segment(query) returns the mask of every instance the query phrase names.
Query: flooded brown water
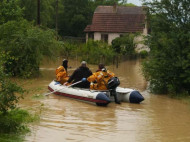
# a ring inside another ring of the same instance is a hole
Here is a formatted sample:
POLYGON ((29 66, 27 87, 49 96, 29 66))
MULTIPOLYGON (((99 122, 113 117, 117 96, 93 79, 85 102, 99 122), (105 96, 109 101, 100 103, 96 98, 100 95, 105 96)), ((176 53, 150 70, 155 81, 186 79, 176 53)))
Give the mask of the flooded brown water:
MULTIPOLYGON (((133 88, 138 90, 141 92, 145 99, 141 104, 122 103, 121 106, 111 102, 107 107, 101 107, 59 96, 52 94, 46 97, 38 98, 33 97, 40 94, 46 93, 48 84, 55 78, 54 73, 56 67, 62 62, 60 61, 51 62, 41 66, 41 78, 30 80, 26 82, 23 82, 23 86, 32 91, 21 101, 20 106, 28 109, 39 114, 40 114, 40 121, 31 125, 31 133, 26 136, 26 141, 31 142, 106 142, 190 142, 190 107, 179 100, 171 99, 164 95, 153 95, 148 92, 147 87, 147 83, 144 79, 141 73, 141 68, 139 59, 134 61, 126 61, 119 64, 119 68, 115 68, 115 66, 108 66, 108 68, 118 76, 121 82, 121 87, 133 88)), ((71 74, 75 68, 79 66, 79 62, 75 61, 70 61, 69 64, 72 68, 69 69, 69 73, 71 74)), ((88 65, 93 72, 97 69, 97 66, 92 65, 88 65)))

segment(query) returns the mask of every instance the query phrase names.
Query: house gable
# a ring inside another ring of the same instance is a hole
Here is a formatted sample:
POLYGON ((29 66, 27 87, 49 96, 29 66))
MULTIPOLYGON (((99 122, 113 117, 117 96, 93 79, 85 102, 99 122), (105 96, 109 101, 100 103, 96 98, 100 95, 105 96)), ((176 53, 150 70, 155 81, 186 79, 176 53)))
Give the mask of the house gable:
MULTIPOLYGON (((142 34, 147 35, 147 25, 145 20, 146 16, 146 14, 143 7, 134 7, 114 6, 98 6, 95 11, 93 16, 92 23, 91 25, 87 25, 84 31, 85 33, 86 31, 86 41, 88 41, 88 38, 92 38, 92 36, 94 40, 100 40, 107 41, 110 46, 112 41, 116 38, 121 36, 126 33, 130 33, 141 32, 142 34), (94 36, 90 35, 94 34, 94 36)), ((143 44, 137 44, 136 50, 139 52, 142 50, 146 50, 149 51, 149 48, 147 47, 143 44)), ((134 42, 139 42, 143 41, 143 36, 139 36, 135 38, 134 42)))
POLYGON ((92 24, 87 26, 84 31, 87 32, 100 32, 117 33, 136 32, 143 32, 143 30, 145 26, 145 12, 144 12, 142 7, 133 7, 115 6, 117 7, 111 6, 98 6, 95 11, 93 16, 92 23, 92 24))

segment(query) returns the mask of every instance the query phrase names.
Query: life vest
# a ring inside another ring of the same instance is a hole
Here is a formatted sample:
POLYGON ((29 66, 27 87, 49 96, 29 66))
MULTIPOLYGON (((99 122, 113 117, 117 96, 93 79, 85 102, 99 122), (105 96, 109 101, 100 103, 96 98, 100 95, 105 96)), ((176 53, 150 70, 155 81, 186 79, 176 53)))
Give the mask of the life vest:
POLYGON ((56 70, 55 72, 56 76, 56 80, 62 84, 66 82, 67 82, 67 81, 69 78, 67 72, 63 66, 59 66, 56 70))
POLYGON ((94 74, 87 78, 88 81, 91 82, 90 89, 97 90, 107 90, 107 88, 108 80, 115 76, 115 74, 108 70, 106 72, 102 71, 97 72, 93 73, 94 74))

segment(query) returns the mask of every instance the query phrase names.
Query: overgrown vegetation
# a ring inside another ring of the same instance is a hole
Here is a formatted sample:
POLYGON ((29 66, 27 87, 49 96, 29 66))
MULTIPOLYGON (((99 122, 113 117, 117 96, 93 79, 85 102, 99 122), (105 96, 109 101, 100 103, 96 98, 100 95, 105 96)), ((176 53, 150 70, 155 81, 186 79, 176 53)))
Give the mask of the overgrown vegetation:
POLYGON ((160 93, 183 94, 190 94, 190 87, 189 89, 190 83, 190 31, 189 33, 190 25, 190 9, 189 4, 190 6, 190 1, 184 0, 171 0, 157 1, 153 0, 153 2, 148 2, 146 3, 149 12, 148 19, 150 22, 151 34, 148 38, 148 44, 150 48, 150 58, 144 64, 144 73, 148 81, 150 81, 150 87, 152 91, 160 93))
POLYGON ((75 43, 66 42, 65 41, 64 46, 61 52, 62 55, 67 57, 68 58, 76 58, 80 60, 85 60, 89 63, 93 64, 97 64, 101 62, 108 64, 113 62, 113 58, 115 55, 114 50, 108 44, 101 41, 97 41, 89 40, 88 41, 87 43, 73 44, 75 43))
POLYGON ((31 116, 32 115, 28 113, 28 111, 20 109, 11 109, 13 110, 9 110, 6 114, 2 114, 4 113, 0 112, 0 133, 12 133, 29 132, 29 128, 27 126, 28 123, 34 121, 35 119, 35 117, 31 116))
POLYGON ((113 56, 114 58, 115 54, 112 48, 108 44, 101 41, 96 41, 90 40, 85 44, 83 45, 79 48, 78 49, 79 56, 80 56, 82 60, 85 60, 90 63, 95 64, 99 64, 100 62, 104 63, 109 64, 113 61, 113 56))
POLYGON ((85 44, 81 44, 70 42, 60 41, 57 32, 60 34, 70 36, 80 36, 84 34, 83 31, 86 25, 91 22, 92 15, 95 9, 98 5, 111 5, 115 4, 125 5, 126 1, 117 0, 101 1, 92 1, 86 0, 82 1, 70 0, 61 0, 57 3, 53 0, 41 1, 40 5, 41 9, 41 25, 36 26, 36 22, 37 16, 36 11, 38 6, 36 1, 30 0, 23 1, 21 0, 12 0, 8 1, 6 0, 2 0, 2 3, 0 3, 0 34, 0 50, 7 54, 11 58, 3 57, 0 59, 4 61, 4 71, 12 76, 15 76, 24 78, 35 77, 39 75, 39 66, 42 59, 45 56, 51 57, 64 56, 67 58, 76 58, 82 60, 86 60, 90 63, 96 64, 100 62, 103 62, 107 64, 112 62, 116 55, 113 51, 122 50, 117 54, 124 55, 131 55, 135 54, 134 49, 134 45, 133 40, 134 36, 133 34, 129 34, 124 37, 116 39, 113 45, 113 49, 105 43, 98 41, 89 41, 85 44), (57 25, 61 25, 64 27, 55 27, 55 20, 53 20, 56 15, 57 6, 59 6, 59 10, 57 15, 59 19, 57 25), (61 29, 56 32, 48 28, 61 29), (66 18, 60 18, 60 16, 61 16, 66 18))
POLYGON ((25 20, 20 20, 22 21, 10 21, 0 26, 0 33, 1 31, 0 40, 0 49, 6 53, 8 53, 11 58, 10 59, 5 61, 5 71, 11 73, 13 77, 14 76, 18 76, 27 78, 36 75, 38 75, 39 71, 39 66, 43 56, 47 56, 51 57, 55 55, 58 50, 59 46, 62 46, 57 41, 54 32, 50 30, 43 30, 32 26, 30 23, 25 20))
MULTIPOLYGON (((83 31, 86 26, 87 25, 91 23, 92 16, 94 11, 98 5, 112 5, 116 4, 121 5, 126 5, 127 1, 125 0, 71 0, 41 0, 40 3, 40 21, 41 25, 51 29, 57 29, 59 35, 64 36, 84 36, 85 33, 83 31), (57 21, 56 19, 57 16, 57 21)), ((36 0, 0 0, 0 14, 2 9, 2 11, 3 11, 0 18, 0 25, 2 21, 4 23, 8 20, 14 20, 18 18, 18 15, 20 15, 25 19, 30 22, 34 22, 34 24, 37 24, 37 17, 38 1, 36 0), (18 9, 19 7, 19 11, 17 10, 14 9, 18 9)), ((133 4, 129 4, 130 7, 133 4)))
POLYGON ((148 51, 144 50, 140 51, 139 55, 141 58, 145 58, 148 57, 148 53, 149 55, 148 51))
MULTIPOLYGON (((22 88, 15 84, 11 82, 8 78, 8 74, 5 74, 3 70, 3 60, 0 60, 0 112, 5 115, 7 114, 8 110, 15 109, 16 107, 16 103, 20 100, 18 99, 22 98, 22 93, 23 95, 24 91, 22 88), (17 96, 16 94, 17 92, 17 96)), ((2 52, 0 57, 3 56, 7 56, 4 54, 2 52)))
POLYGON ((11 0, 10 2, 6 1, 2 0, 4 1, 0 4, 1 9, 0 10, 1 19, 0 24, 1 22, 0 29, 0 51, 5 53, 7 55, 5 56, 1 56, 1 60, 4 60, 4 72, 9 73, 13 76, 17 76, 27 78, 33 76, 37 76, 39 73, 39 68, 40 62, 43 56, 53 57, 61 46, 61 42, 58 42, 57 39, 56 35, 54 31, 49 29, 44 29, 37 27, 33 26, 33 24, 22 18, 22 9, 18 6, 17 1, 15 1, 11 0), (11 16, 12 13, 14 13, 14 16, 11 16), (9 55, 9 58, 5 57, 9 55))
POLYGON ((123 55, 133 55, 137 54, 135 52, 136 43, 134 41, 134 37, 138 35, 136 35, 131 33, 127 34, 123 35, 125 36, 119 37, 117 38, 112 41, 112 47, 116 53, 123 55))
MULTIPOLYGON (((23 94, 25 91, 15 83, 13 83, 8 79, 9 75, 4 73, 3 64, 3 60, 0 60, 0 133, 4 133, 19 132, 22 130, 26 130, 28 129, 25 124, 32 121, 33 119, 33 118, 27 111, 23 110, 17 108, 17 104, 19 100, 19 99, 23 98, 23 94)), ((0 56, 4 56, 8 57, 5 53, 1 53, 0 56)))

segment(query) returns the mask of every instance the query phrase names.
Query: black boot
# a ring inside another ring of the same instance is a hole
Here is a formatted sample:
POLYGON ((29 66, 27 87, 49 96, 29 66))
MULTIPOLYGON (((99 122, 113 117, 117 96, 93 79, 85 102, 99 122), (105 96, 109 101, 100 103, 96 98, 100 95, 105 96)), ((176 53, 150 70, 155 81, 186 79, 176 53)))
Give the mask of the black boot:
POLYGON ((116 90, 115 89, 111 91, 111 93, 114 97, 115 103, 117 104, 121 104, 119 100, 118 99, 116 90))
POLYGON ((118 94, 114 95, 115 103, 117 104, 121 104, 120 100, 119 102, 117 96, 117 95, 118 94))

